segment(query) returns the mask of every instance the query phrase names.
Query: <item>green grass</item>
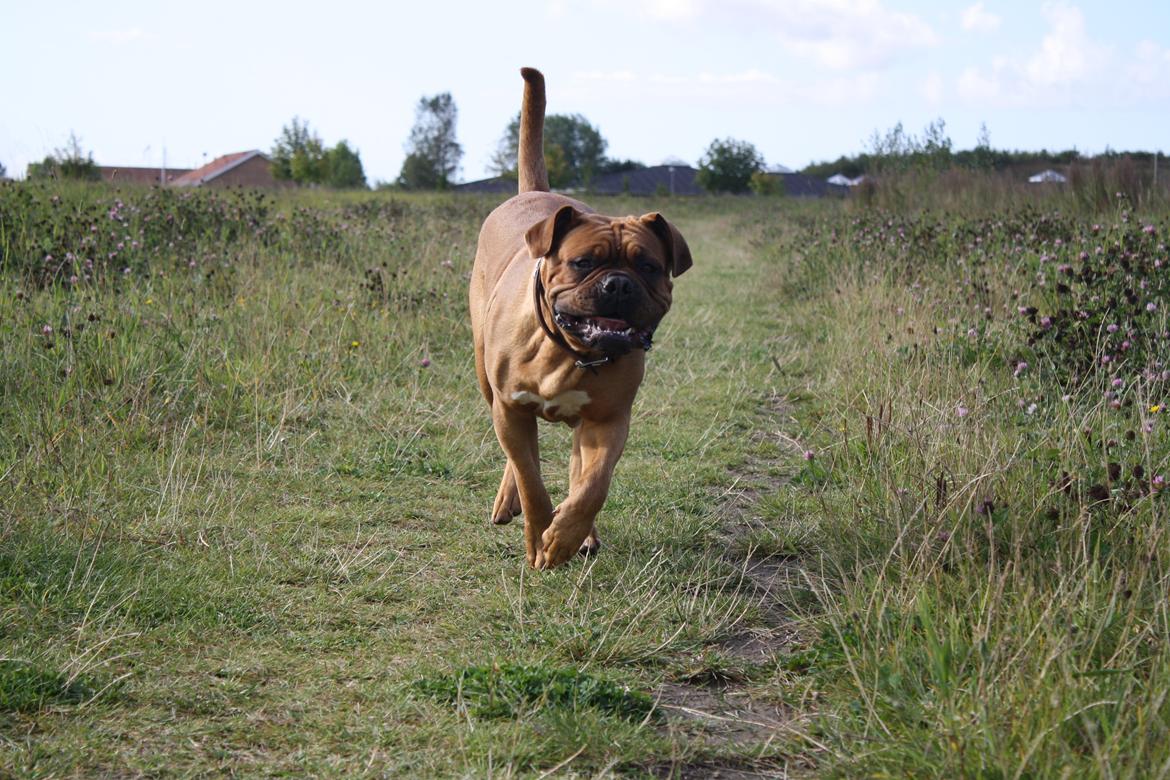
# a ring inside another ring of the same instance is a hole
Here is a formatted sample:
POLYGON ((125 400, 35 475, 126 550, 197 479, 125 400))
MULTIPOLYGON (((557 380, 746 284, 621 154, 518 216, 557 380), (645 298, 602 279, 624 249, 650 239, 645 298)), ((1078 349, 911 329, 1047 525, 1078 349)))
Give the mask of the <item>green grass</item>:
MULTIPOLYGON (((486 520, 504 463, 474 379, 465 292, 479 223, 493 203, 474 199, 297 196, 269 204, 261 236, 216 243, 221 213, 235 213, 232 203, 209 202, 172 253, 94 270, 92 281, 45 283, 29 253, 45 251, 28 230, 10 240, 0 296, 0 360, 5 401, 0 416, 0 656, 85 681, 93 696, 67 705, 59 698, 6 713, 0 774, 238 772, 437 776, 538 774, 572 757, 564 771, 634 773, 694 756, 736 758, 742 747, 703 742, 704 724, 677 725, 547 695, 567 673, 628 694, 641 712, 663 684, 690 673, 695 655, 761 620, 756 595, 719 539, 732 472, 747 458, 774 457, 774 443, 745 443, 767 391, 771 331, 765 319, 742 320, 745 301, 763 311, 776 270, 755 264, 743 242, 724 246, 747 222, 719 202, 665 208, 685 231, 701 263, 677 285, 677 310, 663 326, 635 412, 634 429, 601 522, 604 554, 543 575, 526 570, 519 524, 496 529, 486 520), (536 669, 512 715, 484 718, 414 690, 415 683, 494 667, 536 669), (335 253, 307 250, 304 230, 282 215, 304 213, 335 253)), ((27 198, 86 217, 58 223, 82 229, 116 197, 125 200, 129 235, 153 206, 134 191, 66 190, 64 207, 49 204, 49 191, 30 189, 6 213, 10 222, 35 210, 27 198)), ((568 429, 543 426, 546 477, 555 494, 567 488, 568 429)), ((779 756, 787 749, 763 736, 754 755, 779 756)), ((614 203, 612 211, 649 211, 650 204, 614 203)), ((759 695, 781 698, 763 674, 759 695)))
MULTIPOLYGON (((146 191, 0 185, 0 776, 216 774, 434 777, 697 776, 721 768, 847 777, 1149 777, 1170 773, 1170 627, 1164 479, 1167 474, 1165 307, 1145 308, 1166 290, 1165 214, 1054 215, 1024 209, 980 215, 867 212, 857 205, 767 198, 598 202, 610 214, 663 210, 689 238, 696 266, 675 284, 675 307, 660 330, 601 526, 603 554, 542 574, 526 569, 519 524, 493 528, 486 519, 504 464, 474 379, 465 293, 479 222, 494 203, 476 198, 286 193, 274 199, 197 193, 182 200, 146 191)), ((555 496, 567 488, 568 429, 542 426, 545 477, 555 496)))

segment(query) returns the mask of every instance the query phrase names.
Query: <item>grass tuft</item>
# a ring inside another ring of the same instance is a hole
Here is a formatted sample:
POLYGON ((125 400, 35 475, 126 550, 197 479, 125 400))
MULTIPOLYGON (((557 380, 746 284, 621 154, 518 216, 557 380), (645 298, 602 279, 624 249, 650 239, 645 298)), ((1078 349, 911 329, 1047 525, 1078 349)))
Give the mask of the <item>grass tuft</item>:
POLYGON ((464 668, 453 674, 419 680, 411 686, 415 692, 451 704, 479 718, 511 718, 556 709, 576 710, 593 708, 608 715, 629 720, 642 720, 654 713, 654 702, 648 695, 577 669, 561 667, 553 668, 541 665, 477 666, 464 668))

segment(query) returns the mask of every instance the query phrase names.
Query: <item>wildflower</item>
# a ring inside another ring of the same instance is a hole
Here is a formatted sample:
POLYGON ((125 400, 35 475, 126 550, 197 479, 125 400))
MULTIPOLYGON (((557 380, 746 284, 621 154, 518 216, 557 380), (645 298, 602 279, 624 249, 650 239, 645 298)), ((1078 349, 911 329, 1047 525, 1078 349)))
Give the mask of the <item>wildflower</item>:
POLYGON ((1152 486, 1155 491, 1161 491, 1165 486, 1165 480, 1164 476, 1159 474, 1153 477, 1152 482, 1152 486))
POLYGON ((960 418, 966 417, 969 413, 969 409, 962 405, 958 405, 955 409, 955 414, 960 418))
POLYGON ((1118 332, 1119 326, 1116 324, 1110 323, 1106 328, 1107 332, 1111 334, 1118 332))
POLYGON ((1013 376, 1018 378, 1028 367, 1028 363, 1021 361, 1017 363, 1013 376))
POLYGON ((1118 389, 1122 387, 1124 383, 1121 378, 1114 378, 1111 382, 1111 386, 1118 389))
POLYGON ((1157 404, 1150 406, 1149 411, 1152 413, 1156 414, 1162 411, 1164 407, 1160 404, 1157 404))
POLYGON ((1143 227, 1143 233, 1149 235, 1153 235, 1156 231, 1156 227, 1152 224, 1148 224, 1143 227))
POLYGON ((1151 313, 1156 311, 1158 307, 1156 303, 1151 301, 1152 302, 1147 303, 1146 307, 1146 311, 1151 313))
POLYGON ((442 268, 449 269, 454 269, 454 263, 449 259, 446 260, 443 260, 440 264, 442 268))
POLYGON ((424 368, 431 366, 431 360, 428 358, 423 358, 420 362, 420 366, 424 368))
POLYGON ((1038 408, 1038 403, 1031 403, 1026 410, 1026 414, 1031 415, 1035 413, 1038 408))
POLYGON ((1051 317, 1045 316, 1040 321, 1041 327, 1045 330, 1051 329, 1053 323, 1051 317))
POLYGON ((350 346, 351 349, 356 349, 360 347, 361 346, 361 342, 357 340, 352 340, 350 346))
POLYGON ((813 461, 815 458, 815 452, 810 449, 803 452, 803 458, 807 461, 813 461))
POLYGON ((1062 395, 1062 401, 1066 403, 1069 403, 1072 399, 1072 398, 1071 394, 1066 394, 1062 395))
POLYGON ((967 334, 969 338, 976 338, 978 334, 977 330, 973 327, 968 329, 967 334))
POLYGON ((45 324, 42 329, 42 333, 46 336, 50 336, 54 331, 53 327, 49 324, 45 324))
POLYGON ((144 300, 145 305, 151 305, 154 303, 152 298, 149 297, 144 300))

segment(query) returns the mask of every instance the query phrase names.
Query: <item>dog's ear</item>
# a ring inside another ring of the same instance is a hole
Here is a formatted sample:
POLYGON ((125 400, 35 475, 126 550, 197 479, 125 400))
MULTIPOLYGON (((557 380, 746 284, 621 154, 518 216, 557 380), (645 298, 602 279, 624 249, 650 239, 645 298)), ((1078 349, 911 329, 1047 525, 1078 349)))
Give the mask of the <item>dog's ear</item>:
POLYGON ((526 244, 533 259, 537 259, 548 256, 555 251, 560 241, 578 219, 579 213, 571 205, 564 205, 553 214, 529 228, 525 235, 526 244))
POLYGON ((679 276, 693 266, 693 261, 688 245, 679 231, 659 213, 653 212, 644 215, 640 218, 643 223, 647 224, 664 243, 671 264, 670 269, 671 274, 675 277, 679 276))

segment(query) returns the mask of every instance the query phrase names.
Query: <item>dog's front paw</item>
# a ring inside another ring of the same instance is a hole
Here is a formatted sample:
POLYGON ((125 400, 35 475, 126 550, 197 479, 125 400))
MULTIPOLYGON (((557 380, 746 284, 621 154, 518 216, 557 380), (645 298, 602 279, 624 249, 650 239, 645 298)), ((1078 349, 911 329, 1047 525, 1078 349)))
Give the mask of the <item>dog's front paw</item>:
POLYGON ((591 524, 571 526, 555 523, 542 533, 542 546, 539 554, 536 568, 549 569, 561 565, 578 554, 591 529, 591 524))

